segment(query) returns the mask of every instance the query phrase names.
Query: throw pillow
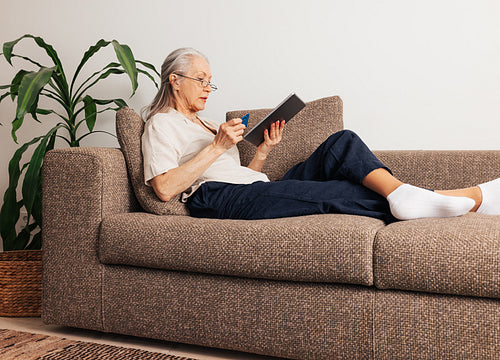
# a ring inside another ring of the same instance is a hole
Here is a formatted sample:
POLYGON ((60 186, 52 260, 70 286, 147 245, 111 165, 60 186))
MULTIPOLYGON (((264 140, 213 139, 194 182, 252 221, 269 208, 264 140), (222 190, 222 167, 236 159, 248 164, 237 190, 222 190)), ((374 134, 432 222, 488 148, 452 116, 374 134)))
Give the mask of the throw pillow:
POLYGON ((134 191, 136 197, 143 209, 148 212, 160 215, 189 215, 186 205, 180 201, 180 195, 175 197, 167 202, 163 202, 157 197, 152 188, 144 183, 144 173, 141 140, 142 134, 144 130, 144 122, 140 116, 133 110, 125 106, 116 113, 116 130, 119 143, 125 158, 129 175, 134 191))

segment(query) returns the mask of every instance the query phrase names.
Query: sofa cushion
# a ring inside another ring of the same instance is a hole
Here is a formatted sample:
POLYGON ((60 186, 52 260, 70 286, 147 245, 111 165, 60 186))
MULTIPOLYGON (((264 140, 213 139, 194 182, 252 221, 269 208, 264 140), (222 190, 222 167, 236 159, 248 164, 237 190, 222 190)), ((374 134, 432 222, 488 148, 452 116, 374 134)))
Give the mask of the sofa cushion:
POLYGON ((151 187, 144 184, 144 175, 143 160, 141 144, 141 139, 144 128, 144 122, 140 116, 133 110, 125 106, 116 113, 116 130, 119 143, 125 158, 130 179, 136 196, 143 209, 149 212, 156 214, 187 215, 188 211, 186 205, 180 201, 180 195, 167 202, 160 201, 151 187))
POLYGON ((376 232, 385 225, 382 221, 366 217, 347 215, 315 215, 281 219, 247 221, 243 220, 226 220, 200 219, 183 216, 160 216, 144 213, 125 213, 107 217, 102 222, 99 243, 99 256, 102 263, 235 276, 297 281, 330 282, 369 285, 373 285, 372 266, 372 246, 376 232))
MULTIPOLYGON (((262 170, 267 175, 271 181, 281 179, 288 169, 300 162, 305 160, 314 150, 332 134, 343 129, 343 123, 342 116, 343 106, 341 98, 337 96, 332 96, 312 101, 307 103, 305 108, 298 113, 293 119, 286 124, 281 143, 270 154, 262 170)), ((250 112, 248 128, 251 128, 266 116, 273 109, 260 109, 258 110, 247 110, 231 111, 226 114, 226 120, 240 117, 250 112)), ((242 141, 238 144, 242 165, 248 165, 255 155, 256 147, 250 143, 242 141)))
POLYGON ((500 297, 500 227, 500 216, 490 216, 470 213, 462 217, 434 219, 423 219, 393 223, 379 231, 376 237, 374 248, 374 269, 375 285, 382 289, 398 289, 496 298, 500 297))

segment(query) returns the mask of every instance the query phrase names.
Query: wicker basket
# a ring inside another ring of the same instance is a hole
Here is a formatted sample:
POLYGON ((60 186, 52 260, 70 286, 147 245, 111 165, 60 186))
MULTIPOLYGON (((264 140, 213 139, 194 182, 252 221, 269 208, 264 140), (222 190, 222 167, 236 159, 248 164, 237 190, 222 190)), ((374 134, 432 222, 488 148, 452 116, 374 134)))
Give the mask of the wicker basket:
POLYGON ((23 317, 33 317, 40 316, 41 312, 41 286, 42 250, 22 250, 20 251, 12 251, 0 252, 0 316, 23 317))

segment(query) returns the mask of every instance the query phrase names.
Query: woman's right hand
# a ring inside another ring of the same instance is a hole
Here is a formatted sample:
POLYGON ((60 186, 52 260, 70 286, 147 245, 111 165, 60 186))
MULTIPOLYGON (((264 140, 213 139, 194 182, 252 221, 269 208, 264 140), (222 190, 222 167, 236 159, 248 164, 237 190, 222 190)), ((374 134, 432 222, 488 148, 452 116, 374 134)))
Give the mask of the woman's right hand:
POLYGON ((219 129, 212 143, 214 147, 222 151, 226 151, 235 145, 243 139, 243 134, 246 127, 242 123, 242 118, 234 118, 220 125, 219 129))

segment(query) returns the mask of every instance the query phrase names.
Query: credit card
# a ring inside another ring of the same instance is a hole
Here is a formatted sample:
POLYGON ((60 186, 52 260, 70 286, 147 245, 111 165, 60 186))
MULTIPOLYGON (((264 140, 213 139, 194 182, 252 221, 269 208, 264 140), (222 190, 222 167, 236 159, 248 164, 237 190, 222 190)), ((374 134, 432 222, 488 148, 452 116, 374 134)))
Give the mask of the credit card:
POLYGON ((241 116, 242 122, 242 124, 246 126, 248 125, 249 115, 249 113, 247 114, 242 117, 241 116))

